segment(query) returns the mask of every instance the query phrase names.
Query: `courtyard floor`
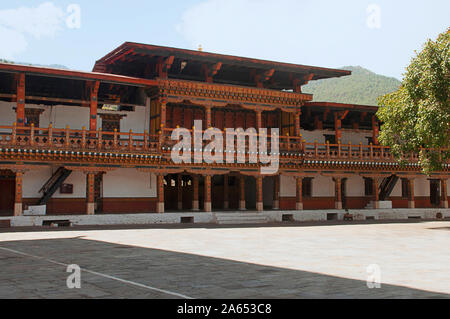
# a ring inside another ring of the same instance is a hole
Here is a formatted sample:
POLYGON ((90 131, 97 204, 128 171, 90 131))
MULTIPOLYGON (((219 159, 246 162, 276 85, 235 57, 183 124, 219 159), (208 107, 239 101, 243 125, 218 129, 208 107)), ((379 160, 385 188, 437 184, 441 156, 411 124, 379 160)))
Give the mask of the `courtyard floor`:
POLYGON ((3 230, 0 234, 0 298, 450 298, 450 222, 423 222, 382 223, 378 222, 273 225, 237 227, 194 226, 190 227, 170 226, 60 229, 3 230), (68 289, 66 283, 68 277, 67 266, 74 264, 81 266, 81 289, 68 289), (368 289, 367 282, 369 264, 380 268, 381 288, 368 289))

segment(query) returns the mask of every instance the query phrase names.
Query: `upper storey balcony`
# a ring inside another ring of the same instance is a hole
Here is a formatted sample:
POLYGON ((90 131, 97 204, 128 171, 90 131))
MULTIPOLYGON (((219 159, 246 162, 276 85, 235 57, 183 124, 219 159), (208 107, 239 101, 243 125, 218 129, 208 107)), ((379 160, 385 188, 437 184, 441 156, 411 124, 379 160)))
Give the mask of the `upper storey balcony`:
MULTIPOLYGON (((86 163, 100 165, 130 165, 134 166, 155 164, 162 165, 174 165, 171 159, 171 153, 176 143, 169 138, 170 134, 164 134, 152 135, 147 133, 90 131, 85 129, 75 130, 68 128, 64 129, 6 126, 0 126, 0 159, 10 161, 72 162, 80 164, 86 163)), ((378 145, 314 143, 307 142, 300 137, 279 136, 279 157, 280 165, 292 168, 313 168, 317 169, 336 168, 362 170, 386 170, 390 171, 403 170, 414 171, 419 169, 417 153, 407 154, 402 158, 409 164, 401 167, 391 154, 390 148, 378 145)), ((246 163, 249 162, 250 153, 254 151, 247 142, 245 150, 246 163)), ((194 158, 194 147, 186 150, 194 158)), ((229 156, 224 145, 223 154, 223 159, 229 156)), ((270 153, 272 146, 269 137, 267 146, 270 153)), ((236 163, 239 154, 236 150, 233 154, 236 163)), ((202 141, 203 150, 210 141, 202 141)), ((239 164, 238 167, 254 166, 250 164, 239 164)), ((221 167, 221 165, 214 163, 208 165, 221 167)), ((172 129, 165 129, 166 133, 171 133, 172 129)), ((444 167, 448 170, 449 164, 444 167)))

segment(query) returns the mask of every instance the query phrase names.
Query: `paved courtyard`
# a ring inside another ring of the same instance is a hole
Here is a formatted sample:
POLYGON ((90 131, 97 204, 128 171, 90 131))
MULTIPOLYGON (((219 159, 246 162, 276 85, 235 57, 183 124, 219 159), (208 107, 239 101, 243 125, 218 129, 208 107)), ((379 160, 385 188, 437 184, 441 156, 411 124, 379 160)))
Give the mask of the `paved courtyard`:
POLYGON ((446 298, 450 297, 450 221, 428 222, 292 225, 233 227, 194 226, 189 228, 173 227, 142 227, 93 230, 79 229, 32 231, 4 231, 0 233, 0 298, 446 298), (75 263, 81 267, 81 289, 68 289, 66 283, 68 275, 67 266, 75 263), (367 269, 368 265, 376 265, 380 268, 381 288, 369 289, 366 280, 368 276, 367 269))

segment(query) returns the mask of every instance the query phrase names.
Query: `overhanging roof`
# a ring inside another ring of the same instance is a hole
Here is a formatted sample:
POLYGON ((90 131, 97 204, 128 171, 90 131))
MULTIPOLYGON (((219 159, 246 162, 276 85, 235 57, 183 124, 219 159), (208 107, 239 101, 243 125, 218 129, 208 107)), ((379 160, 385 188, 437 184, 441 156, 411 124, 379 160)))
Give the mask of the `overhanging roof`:
POLYGON ((99 81, 103 83, 107 83, 123 85, 128 85, 138 87, 145 87, 157 85, 156 81, 147 79, 136 78, 132 77, 94 72, 89 72, 77 71, 53 68, 32 66, 16 64, 0 63, 0 72, 11 73, 24 73, 28 75, 51 77, 87 81, 99 81))
MULTIPOLYGON (((105 72, 117 74, 123 74, 141 77, 150 77, 142 72, 147 69, 152 70, 159 59, 166 59, 172 57, 175 62, 170 67, 169 77, 179 77, 183 71, 179 66, 182 62, 187 62, 188 66, 193 65, 196 71, 190 75, 199 78, 191 80, 199 80, 202 73, 201 67, 205 65, 211 66, 221 63, 221 68, 217 77, 217 82, 227 83, 232 84, 230 80, 240 81, 243 83, 248 80, 247 76, 251 73, 258 74, 271 70, 278 82, 273 88, 288 88, 287 83, 292 89, 292 80, 295 78, 301 78, 305 76, 313 76, 307 80, 315 80, 345 76, 350 75, 351 71, 279 62, 199 51, 152 45, 129 42, 126 42, 119 47, 97 61, 93 69, 94 72, 105 72), (228 73, 226 77, 224 73, 228 73)), ((183 70, 185 74, 189 67, 183 70)))

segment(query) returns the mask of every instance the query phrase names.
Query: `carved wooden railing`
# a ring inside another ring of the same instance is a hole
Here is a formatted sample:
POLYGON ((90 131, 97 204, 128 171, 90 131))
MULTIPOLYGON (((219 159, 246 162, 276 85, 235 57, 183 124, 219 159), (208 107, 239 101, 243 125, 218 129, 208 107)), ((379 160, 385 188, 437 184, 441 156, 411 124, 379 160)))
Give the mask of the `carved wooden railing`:
MULTIPOLYGON (((173 129, 164 129, 157 136, 146 133, 122 132, 115 132, 90 131, 85 129, 75 130, 69 128, 61 129, 51 127, 45 128, 6 126, 0 126, 0 148, 18 148, 45 149, 72 151, 85 151, 125 153, 157 153, 169 159, 173 148, 178 142, 171 139, 173 129)), ((396 161, 389 147, 377 145, 364 145, 317 143, 308 143, 300 137, 279 136, 279 156, 281 162, 324 161, 335 161, 392 162, 396 161)), ((415 153, 404 155, 403 159, 410 163, 417 163, 419 154, 415 153)), ((245 157, 248 162, 250 152, 254 152, 247 141, 245 145, 245 157)), ((267 152, 272 152, 270 135, 267 139, 267 152)), ((223 140, 224 144, 223 159, 227 158, 225 134, 223 140)), ((202 149, 211 142, 202 140, 202 149)), ((235 139, 233 148, 237 151, 237 143, 235 139)), ((191 135, 193 143, 193 130, 188 130, 191 135)), ((238 152, 234 152, 234 158, 237 159, 238 152)), ((193 147, 189 150, 194 153, 193 147)), ((253 136, 260 138, 259 134, 253 136)))
POLYGON ((114 131, 115 132, 90 131, 83 128, 82 130, 75 130, 68 127, 65 129, 58 129, 51 126, 47 128, 24 127, 8 126, 0 126, 0 147, 26 147, 38 149, 52 149, 78 151, 100 151, 123 152, 155 152, 159 150, 159 136, 142 133, 135 133, 131 131, 127 133, 114 131))
MULTIPOLYGON (((316 143, 318 142, 310 143, 306 142, 302 137, 292 136, 279 136, 279 152, 280 158, 287 158, 295 161, 299 159, 303 160, 328 161, 338 160, 343 161, 351 160, 354 161, 395 162, 396 160, 390 151, 390 147, 376 145, 350 144, 342 144, 316 143)), ((174 129, 164 129, 162 134, 163 146, 163 151, 169 153, 177 141, 171 140, 171 135, 174 129)), ((419 153, 411 153, 401 158, 411 163, 418 163, 419 153)), ((270 135, 267 138, 267 149, 270 153, 272 149, 270 135)), ((248 138, 244 148, 247 154, 251 151, 248 138)), ((211 142, 203 140, 202 145, 203 148, 211 142)), ((224 134, 223 141, 225 149, 226 139, 224 134)), ((193 135, 193 130, 188 130, 192 137, 193 135)), ((254 137, 260 137, 260 134, 253 134, 254 137)), ((237 149, 235 140, 233 147, 237 149)), ((203 133, 206 131, 197 131, 203 133)))

